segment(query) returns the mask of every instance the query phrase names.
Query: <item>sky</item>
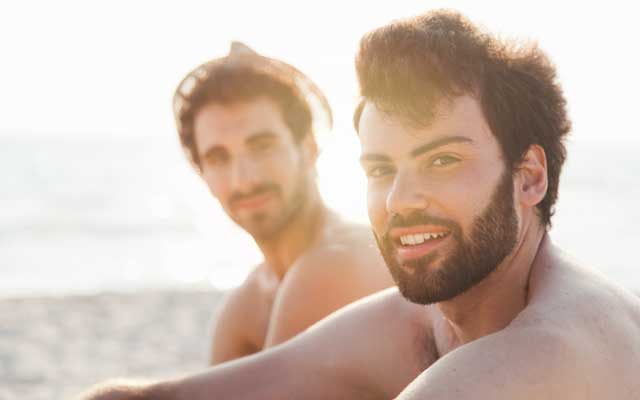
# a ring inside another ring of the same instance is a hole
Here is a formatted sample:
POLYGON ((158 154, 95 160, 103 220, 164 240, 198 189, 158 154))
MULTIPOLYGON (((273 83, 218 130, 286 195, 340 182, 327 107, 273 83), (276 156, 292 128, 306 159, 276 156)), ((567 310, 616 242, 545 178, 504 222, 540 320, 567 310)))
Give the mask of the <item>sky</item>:
POLYGON ((173 138, 175 132, 170 106, 173 90, 183 75, 195 66, 211 58, 224 55, 231 40, 242 40, 264 54, 290 62, 314 79, 327 93, 336 115, 336 134, 351 135, 351 115, 357 94, 353 60, 358 41, 362 34, 393 19, 417 14, 427 9, 444 7, 458 9, 490 30, 505 36, 536 39, 557 64, 560 78, 568 96, 575 129, 583 140, 599 141, 603 139, 639 143, 634 101, 640 88, 640 57, 636 48, 640 32, 631 2, 590 2, 584 4, 564 2, 418 1, 370 2, 325 1, 319 2, 291 1, 184 1, 178 2, 108 1, 5 2, 0 8, 0 43, 3 61, 0 70, 0 135, 136 135, 173 138))

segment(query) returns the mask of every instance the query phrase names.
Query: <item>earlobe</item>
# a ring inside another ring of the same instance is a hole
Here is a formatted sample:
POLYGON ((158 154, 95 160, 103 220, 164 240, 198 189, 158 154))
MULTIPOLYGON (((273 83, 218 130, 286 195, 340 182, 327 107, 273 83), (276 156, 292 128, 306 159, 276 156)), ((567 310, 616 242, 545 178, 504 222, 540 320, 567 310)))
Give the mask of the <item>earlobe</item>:
POLYGON ((532 145, 528 149, 519 165, 518 170, 520 177, 519 188, 521 201, 531 207, 535 206, 543 200, 546 194, 548 185, 547 174, 547 167, 545 151, 540 145, 532 145))

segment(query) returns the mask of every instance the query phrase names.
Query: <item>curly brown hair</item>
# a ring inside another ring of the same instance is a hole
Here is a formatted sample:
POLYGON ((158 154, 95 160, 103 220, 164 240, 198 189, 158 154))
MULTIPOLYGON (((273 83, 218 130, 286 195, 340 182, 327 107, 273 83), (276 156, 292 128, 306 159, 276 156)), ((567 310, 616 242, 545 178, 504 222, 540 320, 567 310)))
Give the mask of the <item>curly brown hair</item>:
POLYGON ((294 67, 281 61, 260 55, 242 43, 233 42, 228 56, 213 60, 201 65, 189 73, 181 82, 176 89, 173 102, 174 114, 181 143, 188 158, 196 170, 200 171, 200 162, 193 130, 193 122, 196 114, 204 106, 211 103, 216 103, 225 105, 253 100, 264 96, 275 102, 282 114, 284 121, 292 133, 296 143, 314 131, 314 124, 320 121, 330 130, 332 123, 332 115, 330 107, 323 93, 311 80, 294 67))
POLYGON ((416 17, 392 22, 367 34, 362 38, 356 60, 356 66, 360 87, 361 100, 354 114, 354 124, 357 131, 361 112, 365 102, 371 102, 385 113, 401 118, 405 123, 415 126, 425 126, 429 124, 440 101, 466 94, 478 99, 488 124, 499 143, 509 169, 513 172, 531 145, 541 145, 547 157, 548 189, 542 201, 537 205, 542 223, 549 227, 554 205, 557 199, 560 173, 566 157, 565 139, 571 127, 562 90, 556 80, 555 68, 546 55, 534 44, 503 40, 483 31, 457 12, 446 10, 437 10, 416 17))

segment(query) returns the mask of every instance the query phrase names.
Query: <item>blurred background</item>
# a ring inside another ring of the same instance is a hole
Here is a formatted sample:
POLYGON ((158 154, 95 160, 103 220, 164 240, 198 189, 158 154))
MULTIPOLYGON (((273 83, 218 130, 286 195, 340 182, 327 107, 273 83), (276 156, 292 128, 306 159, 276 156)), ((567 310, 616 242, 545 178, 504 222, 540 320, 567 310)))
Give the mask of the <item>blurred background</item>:
POLYGON ((141 1, 25 1, 0 4, 0 400, 19 398, 36 400, 68 398, 92 383, 117 375, 161 377, 203 369, 207 359, 211 321, 224 290, 239 284, 261 256, 251 238, 229 221, 182 156, 170 109, 174 88, 187 72, 204 61, 226 54, 231 40, 241 40, 263 54, 289 62, 304 72, 324 90, 332 105, 336 121, 333 133, 322 138, 323 153, 318 166, 321 193, 331 206, 353 220, 366 222, 365 181, 357 162, 360 147, 350 121, 357 97, 353 57, 362 34, 393 19, 440 7, 455 8, 502 36, 536 39, 555 61, 568 101, 573 125, 552 234, 555 241, 580 260, 631 290, 640 291, 635 247, 640 240, 640 141, 637 105, 640 86, 637 13, 631 2, 615 1, 578 2, 434 1, 199 1, 163 2, 141 1))
POLYGON ((64 0, 53 2, 22 1, 0 7, 0 296, 60 295, 147 289, 197 287, 226 289, 238 284, 261 256, 251 239, 227 219, 183 157, 173 123, 171 100, 174 88, 187 71, 206 60, 226 54, 231 40, 242 40, 261 53, 290 62, 309 76, 327 93, 337 119, 333 133, 323 139, 324 151, 318 166, 322 194, 332 207, 353 219, 366 222, 364 177, 357 164, 359 146, 350 121, 357 96, 353 59, 360 36, 367 31, 396 18, 412 15, 430 8, 453 7, 502 36, 536 39, 557 64, 560 80, 567 94, 573 125, 552 236, 573 255, 629 288, 640 289, 640 277, 635 264, 635 244, 640 241, 639 133, 637 97, 640 92, 640 57, 636 48, 640 32, 632 6, 624 2, 592 2, 584 4, 562 2, 418 1, 370 2, 312 2, 186 1, 167 3, 136 1, 89 2, 64 0))

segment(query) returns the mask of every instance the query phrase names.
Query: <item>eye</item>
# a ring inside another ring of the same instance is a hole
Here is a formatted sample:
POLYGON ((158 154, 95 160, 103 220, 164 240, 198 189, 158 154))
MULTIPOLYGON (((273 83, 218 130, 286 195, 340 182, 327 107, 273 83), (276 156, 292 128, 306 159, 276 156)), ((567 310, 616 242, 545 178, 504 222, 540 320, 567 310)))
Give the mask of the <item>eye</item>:
POLYGON ((253 138, 248 144, 248 148, 251 152, 256 153, 263 153, 268 152, 273 149, 276 145, 277 141, 273 137, 269 136, 263 136, 258 138, 253 138))
POLYGON ((442 167, 459 162, 460 160, 459 158, 449 155, 441 155, 443 156, 438 156, 431 161, 431 165, 437 167, 442 167))
POLYGON ((393 173, 394 172, 394 168, 390 166, 375 166, 366 170, 366 174, 368 178, 379 178, 393 173))
POLYGON ((254 143, 252 146, 252 150, 256 152, 262 152, 267 151, 273 147, 273 141, 269 140, 264 140, 254 143))
POLYGON ((229 155, 225 152, 211 152, 205 156, 203 161, 205 165, 212 168, 217 167, 221 167, 225 165, 229 162, 229 155))

